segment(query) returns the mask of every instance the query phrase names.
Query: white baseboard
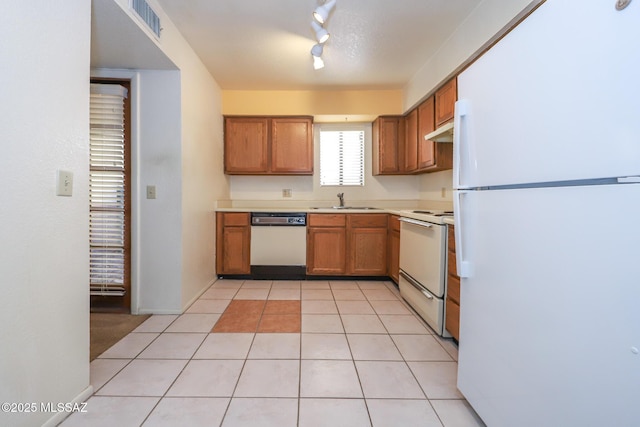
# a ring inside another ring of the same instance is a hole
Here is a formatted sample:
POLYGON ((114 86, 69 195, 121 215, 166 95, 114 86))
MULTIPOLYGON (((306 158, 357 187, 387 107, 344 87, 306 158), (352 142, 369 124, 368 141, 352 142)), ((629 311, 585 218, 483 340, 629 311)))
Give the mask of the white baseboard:
MULTIPOLYGON (((72 413, 69 412, 57 412, 48 420, 41 427, 54 427, 58 425, 72 413)), ((86 402, 93 393, 94 390, 92 385, 89 385, 88 387, 69 403, 78 404, 86 402)))
POLYGON ((209 289, 211 285, 219 279, 215 277, 189 301, 185 305, 182 309, 178 310, 161 309, 145 308, 138 308, 137 313, 141 315, 145 314, 166 315, 179 315, 183 314, 186 309, 190 306, 205 292, 209 289))

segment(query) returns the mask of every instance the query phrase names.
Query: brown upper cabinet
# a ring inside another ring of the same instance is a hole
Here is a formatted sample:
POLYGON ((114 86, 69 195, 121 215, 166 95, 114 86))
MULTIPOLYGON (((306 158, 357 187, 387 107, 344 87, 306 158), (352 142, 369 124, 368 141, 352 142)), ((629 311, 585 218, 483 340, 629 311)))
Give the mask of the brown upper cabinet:
POLYGON ((404 116, 380 116, 373 123, 373 175, 394 174, 411 174, 435 172, 452 168, 453 158, 453 145, 449 142, 435 142, 424 138, 441 125, 453 119, 455 102, 457 98, 457 81, 454 77, 437 90, 434 95, 428 98, 404 116))
POLYGON ((436 128, 449 121, 454 118, 454 113, 455 103, 457 99, 457 79, 455 76, 435 92, 435 124, 436 128))
POLYGON ((435 122, 435 98, 432 96, 423 102, 418 108, 418 172, 434 172, 453 168, 453 144, 444 142, 436 142, 428 140, 424 137, 436 129, 435 122))
POLYGON ((418 110, 414 109, 405 116, 405 136, 404 159, 404 165, 403 172, 410 173, 417 171, 418 167, 418 110))
POLYGON ((372 152, 373 162, 373 175, 396 174, 403 174, 404 131, 405 133, 404 116, 380 116, 373 122, 372 131, 373 148, 372 152))
POLYGON ((226 174, 251 175, 313 175, 313 118, 305 116, 283 117, 231 116, 226 116, 224 134, 224 165, 226 174))
POLYGON ((435 130, 435 97, 431 96, 405 116, 405 140, 404 149, 399 158, 404 158, 402 172, 406 174, 422 173, 433 172, 452 168, 452 163, 453 145, 450 143, 443 143, 426 140, 424 137, 435 130))
POLYGON ((420 169, 428 168, 435 165, 434 141, 425 140, 424 136, 434 131, 435 129, 435 107, 434 96, 432 96, 426 100, 417 108, 418 114, 418 140, 417 167, 420 169))

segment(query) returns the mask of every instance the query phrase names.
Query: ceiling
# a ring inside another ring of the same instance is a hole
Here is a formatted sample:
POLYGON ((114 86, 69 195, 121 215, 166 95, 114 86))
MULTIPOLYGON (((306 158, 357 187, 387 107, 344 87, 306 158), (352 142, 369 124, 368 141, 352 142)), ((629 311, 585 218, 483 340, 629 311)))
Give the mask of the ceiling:
POLYGON ((245 90, 402 89, 478 4, 482 0, 338 0, 325 26, 331 36, 324 49, 325 69, 313 70, 310 51, 315 42, 315 36, 311 26, 312 12, 324 0, 157 0, 220 85, 223 90, 245 90))
MULTIPOLYGON (((402 89, 482 0, 338 0, 324 27, 332 34, 324 49, 325 68, 314 71, 310 51, 316 41, 311 25, 312 11, 325 0, 156 0, 210 71, 223 90, 323 90, 402 89)), ((155 42, 150 39, 114 0, 92 0, 91 67, 96 68, 177 69, 155 42)))

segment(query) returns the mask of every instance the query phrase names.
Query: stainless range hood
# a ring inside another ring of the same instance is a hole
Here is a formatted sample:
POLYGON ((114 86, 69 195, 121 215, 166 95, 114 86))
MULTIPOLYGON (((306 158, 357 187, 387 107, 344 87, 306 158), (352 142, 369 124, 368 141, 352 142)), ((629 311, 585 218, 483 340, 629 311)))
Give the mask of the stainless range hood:
POLYGON ((453 143, 453 133, 454 123, 450 122, 443 125, 434 131, 424 136, 425 140, 429 140, 431 141, 438 142, 453 143))

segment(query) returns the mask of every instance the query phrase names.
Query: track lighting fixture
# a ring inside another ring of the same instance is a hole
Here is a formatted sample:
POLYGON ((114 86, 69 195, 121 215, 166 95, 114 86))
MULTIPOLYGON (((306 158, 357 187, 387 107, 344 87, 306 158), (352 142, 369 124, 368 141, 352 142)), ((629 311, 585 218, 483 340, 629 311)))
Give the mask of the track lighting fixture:
POLYGON ((314 19, 320 24, 324 24, 336 3, 336 0, 327 0, 324 4, 316 8, 313 14, 314 19))
POLYGON ((318 43, 324 43, 329 39, 330 35, 326 29, 325 29, 319 24, 315 21, 312 21, 311 24, 315 32, 318 43))
POLYGON ((313 58, 313 64, 315 71, 324 67, 324 62, 322 58, 324 43, 328 40, 330 36, 327 30, 323 26, 327 19, 331 11, 335 6, 337 0, 326 0, 321 6, 317 7, 313 13, 314 20, 312 20, 311 25, 314 31, 318 43, 313 46, 311 50, 311 54, 313 58))

